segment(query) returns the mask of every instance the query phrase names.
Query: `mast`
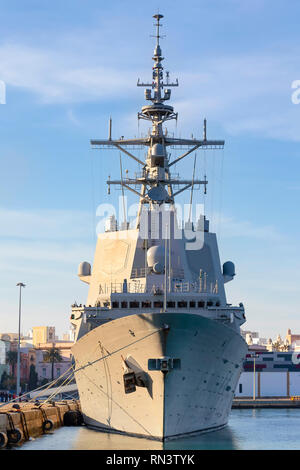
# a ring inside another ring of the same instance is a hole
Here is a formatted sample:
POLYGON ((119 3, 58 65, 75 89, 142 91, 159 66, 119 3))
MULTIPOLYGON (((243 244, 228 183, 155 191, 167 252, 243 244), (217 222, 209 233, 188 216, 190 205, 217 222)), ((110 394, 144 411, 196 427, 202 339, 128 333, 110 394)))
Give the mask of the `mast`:
POLYGON ((178 114, 174 112, 174 108, 164 103, 171 99, 171 88, 179 86, 177 78, 175 82, 169 82, 169 71, 164 76, 164 69, 162 63, 164 59, 160 45, 162 21, 163 15, 157 14, 152 17, 156 20, 156 32, 155 36, 156 40, 153 56, 152 81, 148 83, 142 83, 139 78, 136 86, 145 88, 145 100, 152 102, 142 107, 137 118, 149 121, 153 124, 148 137, 131 139, 113 139, 111 133, 112 128, 110 119, 108 140, 91 140, 92 147, 100 149, 105 148, 117 149, 136 161, 141 167, 141 174, 133 178, 121 178, 121 180, 108 180, 107 185, 118 185, 130 191, 139 197, 139 208, 137 220, 137 228, 139 228, 142 209, 144 204, 148 204, 150 209, 154 209, 162 204, 173 204, 177 195, 190 188, 197 189, 203 185, 205 190, 208 182, 206 178, 202 179, 193 178, 193 180, 176 178, 172 177, 170 169, 175 163, 180 162, 199 148, 211 149, 224 147, 224 140, 207 140, 206 131, 206 118, 204 122, 205 131, 202 139, 186 139, 169 137, 163 131, 163 124, 170 120, 177 120, 178 114), (142 161, 131 152, 138 148, 144 147, 148 148, 146 161, 142 161), (169 161, 168 149, 179 148, 185 151, 173 161, 169 161), (180 188, 174 193, 173 184, 180 188), (139 192, 134 188, 140 187, 139 192))
POLYGON ((152 87, 145 90, 145 99, 152 102, 154 104, 142 107, 142 112, 138 114, 138 119, 144 119, 152 122, 152 131, 151 136, 152 140, 152 144, 156 142, 163 143, 164 139, 162 126, 164 122, 168 120, 177 119, 177 113, 174 113, 173 107, 165 105, 164 102, 170 100, 171 94, 171 90, 169 87, 178 87, 178 78, 175 83, 169 83, 169 73, 166 74, 166 81, 164 81, 164 75, 162 63, 164 59, 159 41, 160 37, 160 28, 161 26, 160 21, 163 17, 163 15, 157 14, 153 16, 157 21, 155 25, 157 27, 156 40, 156 44, 153 55, 153 59, 154 63, 152 75, 152 83, 141 83, 139 78, 137 84, 138 87, 152 87))

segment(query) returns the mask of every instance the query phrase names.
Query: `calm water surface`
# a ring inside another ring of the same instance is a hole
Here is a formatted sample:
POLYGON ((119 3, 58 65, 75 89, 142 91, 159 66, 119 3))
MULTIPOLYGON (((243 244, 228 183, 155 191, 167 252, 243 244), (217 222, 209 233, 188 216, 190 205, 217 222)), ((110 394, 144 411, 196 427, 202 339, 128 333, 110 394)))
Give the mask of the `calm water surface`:
POLYGON ((276 449, 285 450, 300 449, 300 409, 289 409, 275 410, 263 409, 261 410, 232 410, 231 416, 228 426, 222 430, 190 438, 180 439, 168 442, 163 445, 159 442, 110 434, 106 434, 88 429, 84 426, 80 427, 66 427, 58 429, 52 434, 45 435, 22 445, 19 449, 26 450, 140 450, 144 449, 151 450, 200 450, 204 449, 211 450, 225 449, 248 450, 263 450, 276 449))

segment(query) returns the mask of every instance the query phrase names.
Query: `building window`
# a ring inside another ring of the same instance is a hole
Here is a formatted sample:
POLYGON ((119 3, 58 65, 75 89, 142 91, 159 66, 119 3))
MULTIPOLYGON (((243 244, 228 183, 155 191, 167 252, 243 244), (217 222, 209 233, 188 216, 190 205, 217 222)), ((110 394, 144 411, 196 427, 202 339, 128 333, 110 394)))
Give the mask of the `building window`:
POLYGON ((61 369, 59 368, 56 369, 57 375, 58 378, 61 374, 61 369))
POLYGON ((151 308, 151 302, 149 301, 146 301, 142 302, 142 308, 151 308))
POLYGON ((119 302, 113 301, 112 304, 112 308, 119 308, 119 302))
POLYGON ((154 308, 163 308, 163 302, 161 301, 155 301, 154 304, 154 308))
POLYGON ((133 301, 129 303, 131 309, 132 308, 139 308, 139 302, 135 301, 133 301))
POLYGON ((174 301, 168 301, 167 304, 167 308, 175 308, 176 304, 174 301))
POLYGON ((208 301, 207 304, 208 308, 209 307, 213 306, 213 302, 212 301, 208 301))
POLYGON ((196 302, 194 301, 190 301, 189 306, 191 308, 195 308, 196 306, 196 302))
POLYGON ((128 308, 128 302, 124 301, 122 301, 121 304, 121 308, 128 308))
POLYGON ((242 385, 240 382, 239 387, 239 393, 242 393, 242 385))
POLYGON ((185 301, 179 301, 178 304, 178 308, 187 308, 187 302, 185 301))
POLYGON ((205 306, 205 302, 203 301, 199 301, 198 304, 199 309, 200 308, 204 308, 205 306))
POLYGON ((46 368, 43 368, 42 371, 43 377, 46 377, 46 368))

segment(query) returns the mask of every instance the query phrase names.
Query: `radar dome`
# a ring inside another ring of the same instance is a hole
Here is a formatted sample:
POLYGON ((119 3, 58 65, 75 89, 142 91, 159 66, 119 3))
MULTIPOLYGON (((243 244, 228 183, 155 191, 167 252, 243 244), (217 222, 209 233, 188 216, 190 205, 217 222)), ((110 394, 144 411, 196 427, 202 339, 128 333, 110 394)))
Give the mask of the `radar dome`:
POLYGON ((157 156, 163 156, 165 155, 165 151, 163 145, 158 143, 155 143, 152 147, 152 155, 157 156))
POLYGON ((149 190, 148 195, 151 200, 158 201, 165 201, 167 198, 168 200, 168 194, 166 190, 162 186, 158 185, 153 187, 149 190))
POLYGON ((165 251, 163 246, 159 245, 151 247, 147 250, 147 262, 148 266, 152 268, 155 273, 160 274, 163 272, 164 268, 164 263, 165 251))
POLYGON ((78 271, 78 276, 87 276, 91 275, 91 267, 90 263, 86 262, 82 262, 79 264, 78 271))
POLYGON ((223 275, 230 276, 230 277, 234 277, 235 275, 235 266, 233 262, 229 261, 228 261, 223 264, 223 275))

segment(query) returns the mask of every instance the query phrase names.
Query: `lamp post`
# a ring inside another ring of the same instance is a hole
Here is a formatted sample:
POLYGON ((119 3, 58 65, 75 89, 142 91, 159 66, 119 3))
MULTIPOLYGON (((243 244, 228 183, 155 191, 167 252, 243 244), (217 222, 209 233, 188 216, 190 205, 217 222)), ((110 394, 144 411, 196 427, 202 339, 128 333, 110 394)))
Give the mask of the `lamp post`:
POLYGON ((16 285, 20 288, 19 291, 19 318, 18 337, 18 341, 17 360, 17 388, 16 392, 17 396, 19 396, 20 390, 20 339, 21 319, 21 291, 22 287, 25 287, 25 284, 21 283, 19 283, 16 285))
POLYGON ((254 365, 253 369, 254 373, 253 380, 253 400, 257 399, 256 398, 256 382, 255 378, 256 380, 255 363, 255 359, 259 357, 259 355, 255 353, 250 356, 254 359, 254 365))

